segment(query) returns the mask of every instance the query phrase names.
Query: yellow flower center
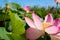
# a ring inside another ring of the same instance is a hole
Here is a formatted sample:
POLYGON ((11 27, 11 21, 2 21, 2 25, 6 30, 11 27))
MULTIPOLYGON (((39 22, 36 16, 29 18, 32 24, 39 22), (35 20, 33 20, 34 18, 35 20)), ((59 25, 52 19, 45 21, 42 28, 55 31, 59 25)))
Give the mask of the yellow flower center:
POLYGON ((46 31, 44 30, 52 24, 48 22, 47 22, 45 23, 43 23, 43 31, 46 31))

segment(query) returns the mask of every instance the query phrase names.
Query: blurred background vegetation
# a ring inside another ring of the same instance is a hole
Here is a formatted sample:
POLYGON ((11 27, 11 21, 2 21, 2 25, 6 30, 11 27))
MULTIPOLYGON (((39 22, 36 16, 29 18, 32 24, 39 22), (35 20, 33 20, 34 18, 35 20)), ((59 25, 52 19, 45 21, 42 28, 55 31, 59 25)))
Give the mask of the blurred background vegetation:
POLYGON ((54 19, 56 18, 60 18, 60 8, 50 7, 48 4, 48 8, 44 8, 44 7, 39 8, 38 6, 30 7, 29 5, 30 9, 30 13, 26 13, 26 11, 20 6, 21 5, 13 2, 11 4, 7 3, 6 2, 6 6, 2 8, 1 6, 0 11, 0 26, 5 26, 4 25, 3 21, 4 22, 5 21, 9 21, 10 19, 8 13, 8 11, 11 11, 13 13, 18 14, 19 17, 23 19, 25 19, 22 17, 27 16, 31 18, 31 15, 33 11, 42 18, 44 19, 45 16, 49 13, 51 13, 54 19), (1 24, 2 24, 3 25, 1 25, 1 24))

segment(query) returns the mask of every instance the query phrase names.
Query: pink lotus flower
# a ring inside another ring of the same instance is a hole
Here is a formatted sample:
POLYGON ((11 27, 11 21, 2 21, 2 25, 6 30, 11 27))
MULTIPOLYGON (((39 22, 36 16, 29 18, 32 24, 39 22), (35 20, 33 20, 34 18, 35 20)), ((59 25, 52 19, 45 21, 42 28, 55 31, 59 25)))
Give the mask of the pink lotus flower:
POLYGON ((23 9, 28 13, 30 12, 30 8, 31 7, 27 6, 23 9))
POLYGON ((60 18, 58 18, 54 20, 53 25, 49 26, 48 28, 46 28, 46 31, 48 34, 56 34, 56 35, 60 34, 60 18), (55 28, 56 32, 54 32, 54 27, 57 27, 55 28), (53 27, 53 29, 49 29, 53 27), (54 32, 54 33, 53 33, 54 32))
POLYGON ((27 29, 26 34, 27 39, 31 40, 35 40, 40 37, 40 36, 44 34, 44 31, 48 33, 49 34, 54 34, 59 33, 59 27, 58 27, 54 25, 52 24, 54 24, 53 17, 52 18, 51 14, 46 15, 45 20, 42 22, 40 17, 34 13, 32 13, 33 22, 30 18, 26 17, 25 18, 25 19, 27 23, 27 24, 31 27, 27 29))
POLYGON ((56 2, 57 2, 57 0, 53 0, 56 2))

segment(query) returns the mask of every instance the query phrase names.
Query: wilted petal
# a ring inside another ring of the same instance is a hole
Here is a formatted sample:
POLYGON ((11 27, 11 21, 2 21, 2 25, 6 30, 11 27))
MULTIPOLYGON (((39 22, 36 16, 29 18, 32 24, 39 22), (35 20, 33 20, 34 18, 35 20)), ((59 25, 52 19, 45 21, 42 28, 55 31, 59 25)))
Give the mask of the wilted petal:
POLYGON ((34 22, 36 26, 39 30, 42 30, 42 25, 41 18, 33 12, 32 15, 34 22))
POLYGON ((49 15, 46 15, 45 20, 44 22, 48 22, 52 24, 53 24, 53 18, 51 14, 47 14, 49 15))
POLYGON ((60 40, 60 37, 56 35, 50 35, 51 39, 52 40, 60 40))
POLYGON ((60 18, 58 18, 54 20, 54 25, 59 27, 60 25, 60 18))
POLYGON ((25 17, 25 20, 30 27, 32 28, 36 28, 33 21, 29 18, 27 17, 25 17))
POLYGON ((55 26, 51 26, 45 29, 45 31, 49 34, 57 34, 59 29, 59 28, 55 26))
POLYGON ((42 35, 43 35, 44 32, 40 30, 33 28, 29 28, 28 30, 27 28, 26 34, 26 38, 29 39, 36 39, 40 37, 42 35))

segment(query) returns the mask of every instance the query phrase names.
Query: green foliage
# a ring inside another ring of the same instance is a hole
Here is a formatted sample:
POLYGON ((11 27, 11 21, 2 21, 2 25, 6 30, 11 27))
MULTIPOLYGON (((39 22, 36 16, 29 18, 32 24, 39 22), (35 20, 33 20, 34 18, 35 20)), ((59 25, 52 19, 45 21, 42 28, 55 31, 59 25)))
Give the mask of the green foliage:
POLYGON ((57 14, 57 18, 60 18, 60 14, 57 14))
POLYGON ((37 14, 42 18, 43 18, 49 13, 46 11, 37 11, 37 14))
POLYGON ((0 14, 0 21, 8 20, 9 18, 10 17, 6 14, 0 14))
POLYGON ((7 37, 7 33, 5 29, 6 28, 0 27, 0 38, 6 40, 10 40, 8 36, 7 37))
POLYGON ((18 4, 13 2, 12 4, 11 2, 11 8, 16 10, 21 8, 22 7, 18 4))
POLYGON ((32 18, 32 13, 27 13, 26 15, 27 17, 32 18))
POLYGON ((38 9, 34 8, 34 10, 33 8, 34 12, 42 18, 44 18, 48 13, 48 11, 47 10, 43 10, 39 8, 38 9))
POLYGON ((17 16, 19 15, 9 12, 10 17, 12 26, 12 36, 14 40, 26 40, 25 36, 24 38, 25 35, 22 34, 25 34, 25 27, 24 29, 25 23, 23 19, 22 21, 22 19, 17 16), (23 35, 24 36, 22 36, 22 35, 23 35))
POLYGON ((53 14, 54 19, 59 18, 60 18, 60 14, 53 14))

